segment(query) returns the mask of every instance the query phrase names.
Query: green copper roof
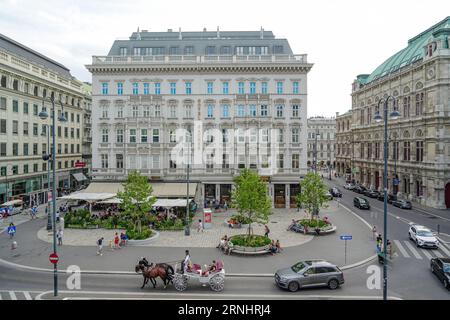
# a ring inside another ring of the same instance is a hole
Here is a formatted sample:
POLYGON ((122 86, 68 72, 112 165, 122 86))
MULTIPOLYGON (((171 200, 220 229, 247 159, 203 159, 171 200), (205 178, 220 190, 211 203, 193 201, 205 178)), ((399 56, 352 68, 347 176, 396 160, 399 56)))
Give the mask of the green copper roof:
POLYGON ((440 33, 444 30, 450 31, 450 16, 423 32, 408 41, 408 46, 395 54, 378 67, 367 77, 358 77, 357 79, 360 83, 365 84, 396 71, 401 68, 410 64, 413 62, 423 58, 425 53, 423 48, 428 42, 430 38, 433 38, 436 33, 440 33))

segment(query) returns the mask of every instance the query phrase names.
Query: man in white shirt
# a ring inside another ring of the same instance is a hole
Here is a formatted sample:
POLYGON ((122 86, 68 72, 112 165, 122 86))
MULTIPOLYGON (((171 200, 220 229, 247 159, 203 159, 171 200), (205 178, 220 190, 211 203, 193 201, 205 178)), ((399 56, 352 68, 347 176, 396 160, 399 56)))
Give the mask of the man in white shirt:
POLYGON ((186 250, 185 253, 186 254, 183 262, 183 271, 186 272, 187 272, 188 269, 191 265, 191 260, 189 252, 189 250, 186 250))

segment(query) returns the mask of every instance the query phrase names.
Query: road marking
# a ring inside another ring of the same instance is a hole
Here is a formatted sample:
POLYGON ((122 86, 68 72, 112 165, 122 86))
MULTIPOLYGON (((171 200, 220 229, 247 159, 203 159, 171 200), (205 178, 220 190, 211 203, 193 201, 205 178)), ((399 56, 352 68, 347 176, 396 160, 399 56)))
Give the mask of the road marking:
POLYGON ((439 215, 434 214, 418 208, 414 208, 414 210, 424 213, 429 215, 434 216, 441 219, 448 221, 450 221, 450 219, 443 217, 439 215))
POLYGON ((423 259, 422 257, 413 246, 409 241, 404 241, 406 245, 417 259, 423 259))
POLYGON ((423 249, 421 250, 420 250, 428 259, 432 259, 434 257, 427 251, 429 250, 423 249))
POLYGON ((28 291, 24 291, 23 293, 27 301, 28 300, 33 300, 29 292, 28 291))
POLYGON ((449 258, 450 256, 450 251, 442 244, 440 244, 440 248, 449 258))
POLYGON ((17 296, 16 295, 13 291, 9 291, 9 293, 11 300, 17 300, 17 296))
POLYGON ((399 240, 394 240, 394 242, 397 247, 405 258, 410 258, 410 256, 404 248, 399 240))
POLYGON ((443 255, 437 250, 433 253, 435 253, 436 257, 441 258, 443 258, 443 255))

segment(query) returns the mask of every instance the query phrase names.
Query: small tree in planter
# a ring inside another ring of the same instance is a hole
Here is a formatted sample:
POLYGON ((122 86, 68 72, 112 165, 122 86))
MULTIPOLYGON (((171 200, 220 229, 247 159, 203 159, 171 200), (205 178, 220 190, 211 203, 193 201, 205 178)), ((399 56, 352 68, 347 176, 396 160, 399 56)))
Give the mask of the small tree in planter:
POLYGON ((141 175, 138 171, 134 171, 128 175, 127 181, 123 184, 124 188, 124 192, 120 192, 116 195, 121 200, 120 207, 123 211, 123 215, 128 216, 132 223, 133 227, 133 231, 137 231, 138 235, 142 233, 142 221, 151 209, 153 204, 156 202, 156 197, 151 196, 152 188, 146 177, 141 175))
POLYGON ((307 212, 310 216, 312 221, 314 216, 317 218, 319 218, 319 209, 328 207, 327 203, 328 199, 326 195, 327 191, 327 187, 324 183, 320 175, 310 171, 300 183, 301 187, 301 193, 297 196, 296 200, 299 207, 303 207, 307 212))
POLYGON ((250 223, 249 224, 247 235, 247 239, 250 240, 252 232, 252 223, 255 222, 264 224, 268 222, 268 218, 271 213, 271 200, 267 193, 267 184, 261 180, 257 173, 246 169, 241 171, 240 175, 234 178, 235 188, 232 193, 232 201, 231 206, 237 210, 238 215, 246 217, 250 223))

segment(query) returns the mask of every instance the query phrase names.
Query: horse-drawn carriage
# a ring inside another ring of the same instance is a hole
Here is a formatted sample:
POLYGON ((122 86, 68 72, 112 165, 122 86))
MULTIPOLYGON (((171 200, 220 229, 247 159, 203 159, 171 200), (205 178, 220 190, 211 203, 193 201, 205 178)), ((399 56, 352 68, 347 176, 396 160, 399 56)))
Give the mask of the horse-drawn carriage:
POLYGON ((201 265, 197 264, 194 264, 185 271, 184 271, 176 265, 175 268, 176 271, 173 278, 173 282, 175 289, 179 291, 183 291, 187 289, 189 280, 194 279, 204 286, 209 285, 212 290, 218 292, 224 290, 225 276, 225 270, 221 261, 217 261, 213 271, 209 271, 207 265, 203 271, 201 265))
POLYGON ((164 281, 164 289, 171 281, 177 291, 183 291, 187 289, 189 280, 194 279, 204 286, 209 285, 212 290, 218 292, 224 290, 225 274, 222 261, 218 261, 212 266, 205 266, 204 271, 200 264, 193 264, 184 270, 177 263, 174 269, 169 263, 157 263, 159 264, 148 263, 145 259, 141 259, 135 267, 135 271, 139 273, 141 272, 144 278, 144 282, 141 288, 143 288, 148 282, 150 280, 154 288, 156 287, 156 278, 159 277, 164 281))

